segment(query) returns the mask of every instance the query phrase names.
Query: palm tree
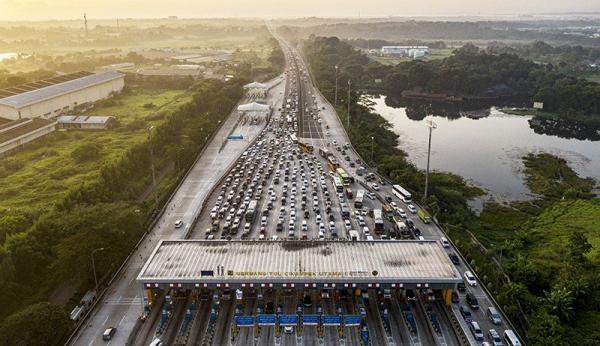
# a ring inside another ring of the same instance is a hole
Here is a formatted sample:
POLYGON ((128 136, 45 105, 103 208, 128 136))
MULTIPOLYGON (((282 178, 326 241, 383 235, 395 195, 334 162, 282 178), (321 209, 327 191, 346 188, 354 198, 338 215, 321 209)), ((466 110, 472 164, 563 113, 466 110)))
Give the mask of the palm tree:
POLYGON ((549 292, 545 292, 545 298, 542 298, 543 302, 547 305, 549 309, 549 313, 558 316, 561 320, 565 321, 569 321, 574 317, 575 313, 574 304, 574 300, 572 292, 563 287, 560 288, 555 288, 549 292))

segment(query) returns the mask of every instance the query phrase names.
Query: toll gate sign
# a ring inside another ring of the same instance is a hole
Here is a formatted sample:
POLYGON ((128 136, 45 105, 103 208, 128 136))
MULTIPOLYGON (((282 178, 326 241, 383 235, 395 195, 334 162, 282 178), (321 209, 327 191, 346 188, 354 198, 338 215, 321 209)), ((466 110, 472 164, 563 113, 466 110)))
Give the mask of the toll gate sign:
POLYGON ((323 315, 322 318, 323 325, 328 326, 337 326, 341 325, 341 316, 339 315, 323 315))
POLYGON ((303 325, 308 326, 315 326, 319 324, 319 315, 311 315, 307 314, 309 315, 303 315, 303 325))
POLYGON ((296 326, 298 322, 298 316, 296 315, 283 315, 279 316, 279 322, 280 326, 296 326))
POLYGON ((263 314, 257 316, 257 322, 259 326, 274 326, 276 321, 276 319, 275 315, 270 314, 268 315, 263 314))
POLYGON ((344 317, 344 324, 349 327, 352 326, 359 326, 361 322, 361 316, 359 315, 347 315, 345 316, 344 317))
POLYGON ((239 327, 253 327, 254 325, 254 316, 236 316, 235 319, 236 325, 239 327))

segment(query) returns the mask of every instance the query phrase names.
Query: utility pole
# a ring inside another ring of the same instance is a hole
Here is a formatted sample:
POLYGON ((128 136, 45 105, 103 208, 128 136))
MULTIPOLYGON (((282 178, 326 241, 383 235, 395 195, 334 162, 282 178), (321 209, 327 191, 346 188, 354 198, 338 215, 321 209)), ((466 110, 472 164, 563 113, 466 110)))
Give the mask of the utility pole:
POLYGON ((86 37, 88 34, 88 24, 87 20, 86 13, 84 13, 84 17, 85 31, 86 37))
POLYGON ((159 200, 158 202, 158 197, 156 189, 156 178, 154 161, 153 152, 152 135, 152 131, 154 128, 154 126, 149 126, 148 128, 149 144, 148 142, 149 148, 151 165, 151 169, 153 186, 152 186, 155 202, 155 210, 158 210, 159 200))
POLYGON ((335 90, 334 105, 337 106, 337 102, 338 86, 338 66, 336 63, 335 68, 335 90))
POLYGON ((351 85, 351 80, 348 80, 348 101, 347 99, 348 105, 347 122, 347 130, 350 131, 350 109, 351 85))
POLYGON ((95 283, 95 287, 96 293, 98 290, 98 284, 95 266, 94 255, 96 252, 105 250, 105 248, 96 248, 98 249, 94 249, 91 253, 91 257, 93 273, 95 283))
POLYGON ((424 199, 427 199, 428 195, 428 179, 430 167, 430 159, 431 147, 432 133, 433 129, 437 128, 437 125, 431 120, 426 121, 426 125, 429 129, 428 151, 427 158, 427 162, 426 173, 425 182, 424 199))
POLYGON ((371 164, 373 164, 374 156, 374 136, 371 136, 371 164))

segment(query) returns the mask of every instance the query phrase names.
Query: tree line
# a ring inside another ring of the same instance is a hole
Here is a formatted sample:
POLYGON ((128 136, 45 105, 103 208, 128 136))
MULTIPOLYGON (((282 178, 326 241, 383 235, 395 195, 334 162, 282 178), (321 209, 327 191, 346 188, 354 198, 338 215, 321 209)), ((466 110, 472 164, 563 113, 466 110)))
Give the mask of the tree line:
POLYGON ((97 176, 78 186, 73 186, 63 199, 33 220, 0 214, 0 227, 16 227, 15 222, 31 223, 23 232, 10 233, 0 247, 0 288, 4 293, 0 298, 0 334, 5 336, 12 335, 14 339, 0 338, 0 345, 25 344, 58 345, 73 327, 64 308, 45 303, 50 292, 63 284, 74 285, 84 292, 94 286, 91 273, 90 254, 93 249, 106 248, 95 256, 98 279, 106 278, 119 266, 141 236, 156 211, 153 198, 149 198, 140 204, 138 199, 151 183, 149 151, 152 147, 158 170, 175 161, 177 170, 175 174, 157 187, 162 206, 209 137, 230 112, 243 93, 242 87, 246 80, 235 79, 229 82, 206 80, 192 86, 193 99, 166 117, 165 121, 153 130, 150 138, 129 148, 121 157, 105 161, 97 176), (51 329, 53 337, 46 338, 51 329), (43 318, 45 323, 35 323, 43 318))

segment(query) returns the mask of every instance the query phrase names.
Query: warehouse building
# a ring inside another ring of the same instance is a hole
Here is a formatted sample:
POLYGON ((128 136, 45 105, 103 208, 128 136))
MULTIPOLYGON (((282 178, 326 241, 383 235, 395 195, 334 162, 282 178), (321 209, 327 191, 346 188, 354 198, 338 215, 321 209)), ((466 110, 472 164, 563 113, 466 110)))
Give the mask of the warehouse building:
POLYGON ((0 90, 0 117, 12 120, 27 118, 42 118, 49 119, 74 109, 75 107, 85 105, 108 97, 114 93, 120 92, 124 86, 124 74, 114 71, 107 71, 94 74, 87 72, 80 72, 22 85, 16 87, 0 90))
POLYGON ((413 59, 420 59, 424 57, 429 54, 429 46, 383 46, 381 49, 382 56, 392 56, 407 57, 413 59))
POLYGON ((55 131, 56 129, 56 122, 39 118, 35 118, 33 119, 22 119, 9 122, 0 125, 0 157, 4 156, 21 148, 28 143, 45 136, 55 131))
POLYGON ((59 117, 57 121, 58 128, 63 129, 91 130, 103 130, 110 129, 116 126, 117 122, 115 118, 111 116, 90 116, 84 115, 80 116, 74 115, 65 115, 59 117))

